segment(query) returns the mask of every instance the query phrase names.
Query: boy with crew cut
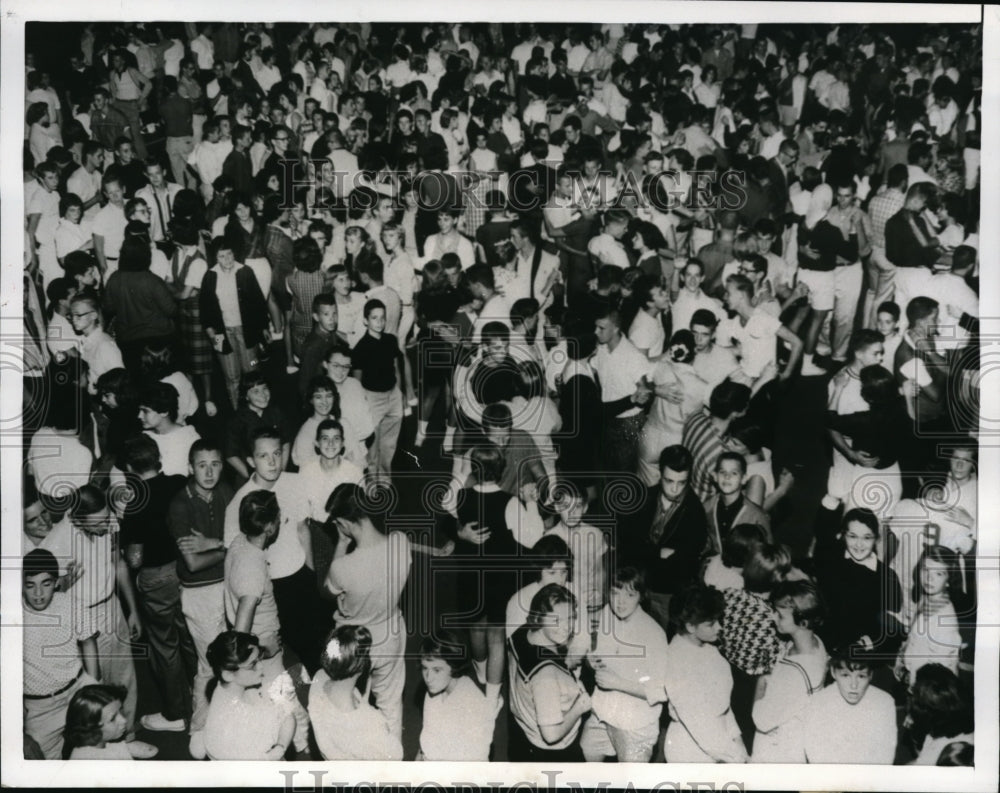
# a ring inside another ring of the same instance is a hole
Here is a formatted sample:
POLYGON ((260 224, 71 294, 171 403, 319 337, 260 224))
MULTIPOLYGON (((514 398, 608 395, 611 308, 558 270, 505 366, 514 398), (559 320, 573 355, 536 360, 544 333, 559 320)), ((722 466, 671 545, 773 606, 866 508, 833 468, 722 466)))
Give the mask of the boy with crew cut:
POLYGON ((192 685, 192 696, 189 751, 196 760, 205 757, 203 732, 208 708, 206 687, 213 674, 207 658, 208 645, 226 628, 224 605, 224 563, 226 552, 224 541, 224 522, 226 509, 233 496, 232 487, 222 479, 224 464, 222 452, 218 445, 205 439, 200 439, 191 446, 188 457, 189 478, 185 486, 171 501, 167 513, 167 527, 176 544, 179 555, 176 566, 180 587, 180 604, 197 656, 197 669, 192 685))

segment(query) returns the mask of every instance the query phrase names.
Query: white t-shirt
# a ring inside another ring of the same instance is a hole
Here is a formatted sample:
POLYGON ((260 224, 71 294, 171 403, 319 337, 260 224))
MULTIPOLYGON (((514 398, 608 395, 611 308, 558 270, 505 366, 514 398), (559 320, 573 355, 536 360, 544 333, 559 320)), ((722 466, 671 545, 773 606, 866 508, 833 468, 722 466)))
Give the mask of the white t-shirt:
MULTIPOLYGON (((270 579, 285 578, 295 573, 305 564, 305 551, 298 537, 298 525, 309 516, 309 503, 298 474, 283 472, 270 490, 276 494, 281 514, 281 525, 276 541, 266 550, 270 579)), ((239 508, 243 497, 254 490, 265 489, 255 479, 256 473, 236 493, 226 509, 224 531, 224 540, 227 548, 240 533, 239 522, 239 508)))
POLYGON ((159 434, 148 431, 144 433, 155 441, 160 451, 162 472, 166 475, 188 475, 188 458, 191 446, 201 437, 195 428, 190 426, 180 426, 168 434, 159 434))
POLYGON ((662 354, 665 340, 665 331, 658 317, 650 316, 646 311, 640 310, 633 321, 628 336, 629 340, 640 350, 646 350, 647 357, 651 359, 655 358, 662 354))

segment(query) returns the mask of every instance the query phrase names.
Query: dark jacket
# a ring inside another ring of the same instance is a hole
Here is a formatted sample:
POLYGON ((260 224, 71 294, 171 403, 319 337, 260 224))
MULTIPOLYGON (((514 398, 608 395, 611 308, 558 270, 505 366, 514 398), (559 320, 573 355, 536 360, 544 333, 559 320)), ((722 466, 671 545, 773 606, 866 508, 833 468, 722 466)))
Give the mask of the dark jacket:
MULTIPOLYGON (((252 270, 248 267, 241 265, 236 274, 237 293, 245 342, 248 347, 264 342, 264 332, 268 321, 267 304, 252 270)), ((205 329, 211 328, 218 333, 224 333, 225 327, 216 291, 218 272, 215 266, 205 274, 199 296, 202 325, 205 329)))
POLYGON ((690 487, 686 489, 680 503, 670 517, 660 537, 654 541, 649 534, 657 513, 661 490, 658 484, 647 489, 643 505, 638 511, 620 516, 618 523, 619 535, 617 542, 622 559, 645 570, 647 587, 652 591, 662 593, 677 593, 693 580, 699 572, 699 561, 707 540, 707 519, 703 505, 690 487), (669 549, 674 552, 666 559, 660 556, 663 549, 669 549))
POLYGON ((173 318, 177 312, 177 305, 173 294, 162 279, 148 270, 132 271, 118 269, 108 280, 102 301, 105 312, 113 316, 116 339, 120 342, 129 342, 172 335, 175 331, 173 318))

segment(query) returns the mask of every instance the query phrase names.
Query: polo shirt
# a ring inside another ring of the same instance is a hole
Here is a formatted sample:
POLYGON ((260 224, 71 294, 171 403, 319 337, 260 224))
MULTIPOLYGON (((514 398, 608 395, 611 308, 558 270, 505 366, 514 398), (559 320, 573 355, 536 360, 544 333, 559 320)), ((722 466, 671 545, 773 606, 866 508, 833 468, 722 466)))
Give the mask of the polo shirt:
POLYGON ((365 390, 382 393, 392 391, 397 386, 396 369, 396 359, 399 353, 398 342, 395 336, 384 332, 378 339, 367 332, 358 342, 351 352, 352 368, 361 371, 360 381, 365 390))
MULTIPOLYGON (((226 508, 233 498, 232 488, 224 482, 218 482, 207 501, 198 494, 193 483, 189 482, 171 501, 168 508, 167 523, 168 530, 175 541, 192 534, 196 531, 211 539, 223 540, 226 508)), ((178 576, 183 586, 195 587, 222 582, 224 575, 224 562, 196 571, 190 571, 183 557, 179 555, 177 566, 178 576)))

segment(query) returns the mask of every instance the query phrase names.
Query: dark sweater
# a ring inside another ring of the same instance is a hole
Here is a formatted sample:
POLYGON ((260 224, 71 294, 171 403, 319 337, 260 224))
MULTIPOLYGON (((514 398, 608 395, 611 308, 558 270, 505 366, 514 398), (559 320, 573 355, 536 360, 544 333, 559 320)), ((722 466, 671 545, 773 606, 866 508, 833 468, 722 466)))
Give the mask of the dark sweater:
POLYGON ((120 343, 172 335, 176 331, 173 319, 177 312, 176 300, 163 280, 147 270, 135 271, 117 270, 108 280, 102 302, 105 312, 113 316, 115 336, 120 343))

